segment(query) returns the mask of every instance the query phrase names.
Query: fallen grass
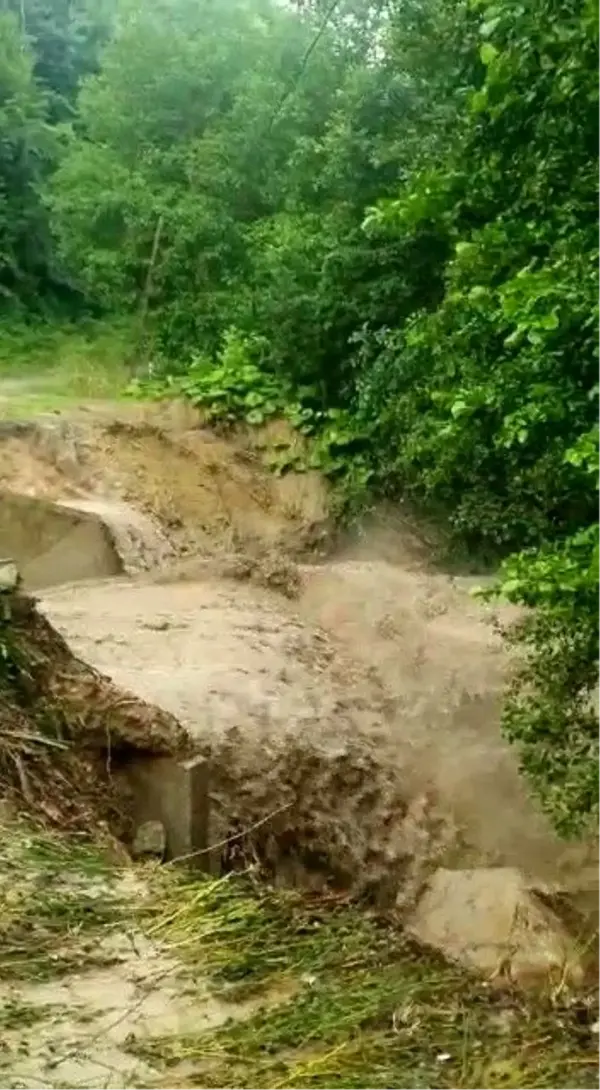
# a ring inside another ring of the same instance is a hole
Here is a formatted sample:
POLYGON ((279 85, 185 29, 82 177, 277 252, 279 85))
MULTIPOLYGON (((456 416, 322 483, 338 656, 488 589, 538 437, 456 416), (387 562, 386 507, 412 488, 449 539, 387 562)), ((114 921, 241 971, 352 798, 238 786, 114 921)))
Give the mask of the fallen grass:
POLYGON ((78 969, 106 964, 106 952, 99 948, 97 939, 106 937, 112 928, 123 927, 125 918, 132 915, 130 898, 116 880, 115 869, 108 852, 104 853, 84 836, 70 835, 68 839, 56 832, 33 828, 28 820, 14 820, 0 828, 0 981, 41 981, 78 969))
MULTIPOLYGON (((104 940, 116 932, 138 934, 182 961, 181 988, 201 1005, 206 986, 230 1004, 250 1000, 239 1020, 195 1033, 131 1039, 128 1050, 163 1074, 153 1085, 164 1087, 374 1087, 597 1087, 597 1040, 590 1027, 595 1017, 589 996, 561 995, 558 1001, 497 990, 407 941, 396 926, 338 898, 326 899, 263 887, 244 875, 213 880, 151 865, 123 871, 101 844, 40 830, 22 821, 3 836, 0 851, 0 977, 31 982, 96 968, 104 940), (149 891, 145 898, 131 891, 140 878, 149 891)), ((35 1009, 5 1006, 5 1026, 35 1021, 35 1009)))
POLYGON ((0 333, 0 418, 8 419, 67 408, 77 401, 103 399, 115 400, 123 395, 129 379, 126 361, 131 350, 132 332, 128 324, 88 322, 74 325, 45 324, 6 326, 0 333))
POLYGON ((163 941, 210 978, 229 1000, 263 992, 271 1000, 253 1017, 209 1033, 152 1041, 152 1058, 174 1068, 174 1080, 169 1085, 177 1086, 176 1069, 182 1062, 195 1073, 182 1084, 209 1087, 483 1087, 589 1087, 598 1085, 595 1042, 589 1028, 589 1001, 563 995, 558 1004, 540 996, 526 1000, 520 994, 497 991, 411 943, 395 928, 349 904, 312 900, 294 893, 253 888, 245 879, 169 884, 161 893, 161 913, 151 926, 153 937, 163 941), (298 987, 294 997, 274 1004, 271 997, 287 992, 291 981, 298 987))

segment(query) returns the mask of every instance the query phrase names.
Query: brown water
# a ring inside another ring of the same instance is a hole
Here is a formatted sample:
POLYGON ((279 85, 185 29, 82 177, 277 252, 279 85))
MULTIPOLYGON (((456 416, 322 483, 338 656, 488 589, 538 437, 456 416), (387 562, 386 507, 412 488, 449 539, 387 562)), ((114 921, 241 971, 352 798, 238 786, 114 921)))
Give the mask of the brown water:
POLYGON ((361 887, 410 888, 440 859, 515 864, 536 878, 552 881, 581 873, 588 849, 561 845, 527 794, 513 751, 502 740, 499 726, 500 704, 508 663, 490 611, 472 601, 464 586, 433 570, 419 533, 401 523, 368 531, 336 556, 296 570, 287 557, 319 539, 326 515, 326 493, 317 478, 292 474, 283 482, 262 470, 255 448, 246 439, 227 440, 158 416, 117 418, 116 410, 5 437, 2 467, 11 488, 78 503, 110 528, 114 548, 128 572, 151 568, 142 578, 67 585, 45 591, 43 608, 77 653, 129 689, 175 713, 214 760, 215 804, 225 828, 235 821, 247 825, 277 810, 270 827, 280 846, 287 840, 316 858, 325 852, 331 870, 361 887), (232 551, 253 557, 268 551, 269 565, 249 565, 246 580, 234 579, 223 555, 232 551), (281 585, 295 601, 258 584, 281 585), (153 522, 147 543, 140 511, 153 522), (136 534, 119 532, 123 525, 136 527, 136 534))

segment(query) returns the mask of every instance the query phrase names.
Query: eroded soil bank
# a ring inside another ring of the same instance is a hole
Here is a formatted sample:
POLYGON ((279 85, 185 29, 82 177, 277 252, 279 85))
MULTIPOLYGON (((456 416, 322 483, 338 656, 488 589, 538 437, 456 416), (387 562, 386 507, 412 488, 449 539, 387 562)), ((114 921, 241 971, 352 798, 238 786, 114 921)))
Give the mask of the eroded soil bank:
POLYGON ((89 408, 75 415, 3 427, 1 484, 12 492, 56 501, 67 525, 61 537, 44 506, 35 509, 36 533, 23 534, 22 512, 4 520, 3 550, 12 543, 37 577, 43 610, 76 653, 124 688, 176 715, 215 763, 215 792, 224 825, 251 823, 281 808, 280 832, 292 821, 308 851, 330 850, 333 870, 367 888, 380 881, 406 882, 406 859, 418 874, 440 860, 520 866, 534 880, 579 882, 588 849, 561 844, 527 795, 514 755, 499 735, 500 698, 508 666, 493 612, 472 601, 463 582, 433 570, 419 533, 401 521, 366 528, 341 551, 324 558, 328 527, 326 490, 315 475, 289 474, 281 479, 263 468, 260 457, 285 439, 279 430, 221 439, 203 428, 184 406, 134 406, 89 408), (111 579, 110 558, 97 545, 102 533, 124 575, 111 579), (83 569, 88 581, 64 582, 66 554, 75 578, 83 569))

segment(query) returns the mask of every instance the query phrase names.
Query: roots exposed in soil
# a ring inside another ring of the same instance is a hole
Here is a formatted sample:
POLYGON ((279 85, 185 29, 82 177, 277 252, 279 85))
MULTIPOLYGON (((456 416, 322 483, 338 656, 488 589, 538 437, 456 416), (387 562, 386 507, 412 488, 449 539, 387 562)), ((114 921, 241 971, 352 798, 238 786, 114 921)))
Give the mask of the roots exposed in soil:
POLYGON ((130 834, 130 822, 127 802, 111 777, 111 761, 124 752, 176 753, 189 751, 189 739, 173 716, 117 689, 114 683, 74 656, 63 639, 37 610, 35 601, 28 595, 0 593, 0 787, 4 802, 39 819, 68 828, 92 829, 105 821, 117 837, 130 834))

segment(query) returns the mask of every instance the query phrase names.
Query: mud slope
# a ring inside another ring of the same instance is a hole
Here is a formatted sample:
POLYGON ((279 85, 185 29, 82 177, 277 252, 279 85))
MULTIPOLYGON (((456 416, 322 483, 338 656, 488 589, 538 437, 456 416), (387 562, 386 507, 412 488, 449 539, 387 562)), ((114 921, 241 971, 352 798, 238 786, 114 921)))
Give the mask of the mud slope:
MULTIPOLYGON (((175 407, 133 405, 91 410, 68 418, 50 416, 27 422, 0 422, 0 487, 21 494, 59 501, 95 503, 100 500, 123 503, 148 516, 158 525, 178 555, 212 554, 240 549, 257 552, 275 547, 298 553, 319 543, 327 515, 327 491, 317 474, 289 474, 280 478, 264 470, 254 437, 228 441, 200 427, 195 416, 175 407)), ((263 442, 277 445, 283 439, 266 434, 263 442)))

